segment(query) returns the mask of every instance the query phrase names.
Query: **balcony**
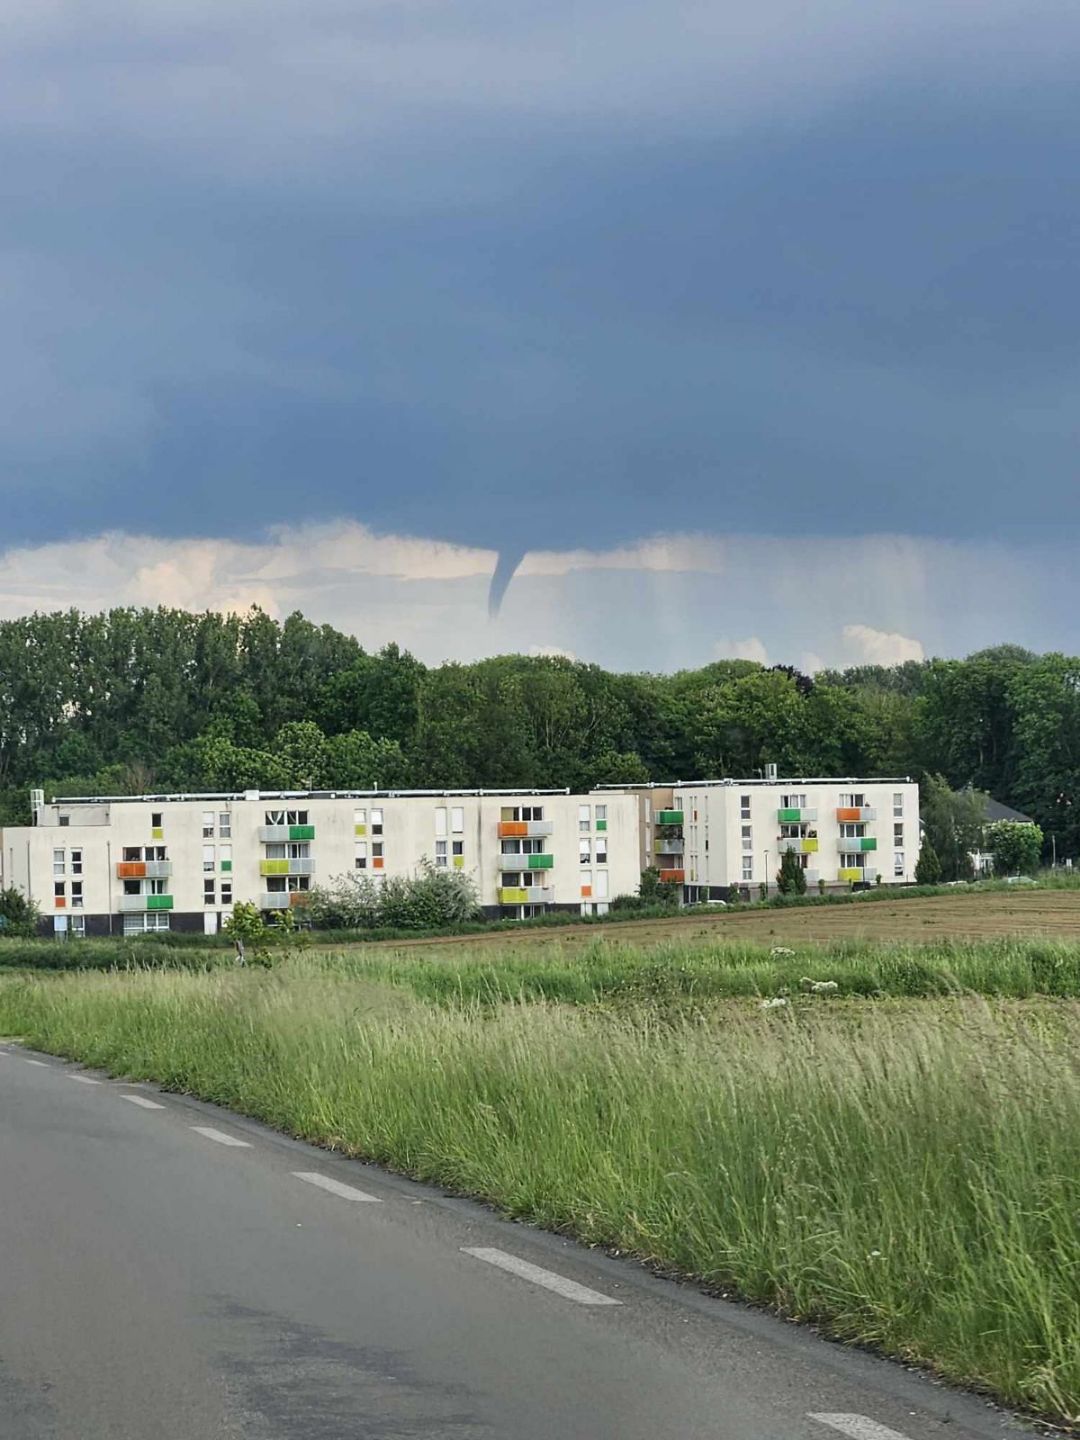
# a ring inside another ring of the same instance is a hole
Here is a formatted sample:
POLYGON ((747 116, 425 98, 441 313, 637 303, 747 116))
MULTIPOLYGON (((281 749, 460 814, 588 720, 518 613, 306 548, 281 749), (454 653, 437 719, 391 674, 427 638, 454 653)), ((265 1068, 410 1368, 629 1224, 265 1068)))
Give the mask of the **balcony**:
POLYGON ((837 848, 842 853, 851 853, 875 851, 877 847, 877 839, 873 837, 841 838, 837 842, 837 848))
POLYGON ((117 879, 162 879, 171 878, 173 871, 172 861, 158 861, 117 862, 116 867, 117 879))
POLYGON ((778 823, 784 824, 789 823, 813 823, 817 821, 818 813, 816 808, 782 808, 777 811, 778 823))
POLYGON ((261 843, 278 843, 292 841, 307 841, 315 838, 315 825, 265 825, 258 828, 258 838, 261 843))
POLYGON ((498 823, 497 833, 500 838, 533 838, 548 837, 553 835, 553 821, 544 820, 542 821, 502 821, 498 823))
POLYGON ((659 856, 664 855, 680 856, 684 853, 685 842, 683 838, 672 837, 659 839, 654 842, 654 853, 659 856))
POLYGON ((527 854, 502 852, 496 857, 497 863, 497 868, 502 871, 518 872, 525 870, 548 870, 553 868, 554 862, 554 853, 543 853, 527 854))
POLYGON ((174 896, 162 894, 141 894, 139 895, 122 895, 119 900, 119 912, 124 913, 138 913, 150 911, 165 911, 172 910, 174 905, 174 896))
POLYGON ((283 910, 300 907, 308 903, 310 899, 310 892, 304 891, 262 893, 259 899, 259 908, 263 910, 283 910))
POLYGON ((792 852, 798 854, 811 854, 819 852, 819 839, 815 837, 780 837, 777 842, 779 853, 792 852))
POLYGON ((838 878, 841 882, 864 883, 872 883, 876 881, 877 873, 876 869, 856 867, 846 868, 839 869, 838 878))
POLYGON ((260 861, 259 869, 262 876, 292 876, 304 875, 309 876, 315 874, 315 860, 309 857, 294 859, 268 859, 260 861))
POLYGON ((553 903, 554 893, 552 887, 538 886, 500 887, 497 892, 499 903, 504 905, 545 904, 553 903))
POLYGON ((871 807, 838 807, 836 811, 836 820, 841 823, 864 823, 876 820, 876 810, 871 807))
POLYGON ((685 877, 685 871, 682 869, 661 869, 659 872, 660 881, 664 883, 683 884, 685 877))
POLYGON ((656 825, 661 826, 682 826, 684 822, 684 812, 681 810, 661 810, 656 812, 655 821, 656 825))

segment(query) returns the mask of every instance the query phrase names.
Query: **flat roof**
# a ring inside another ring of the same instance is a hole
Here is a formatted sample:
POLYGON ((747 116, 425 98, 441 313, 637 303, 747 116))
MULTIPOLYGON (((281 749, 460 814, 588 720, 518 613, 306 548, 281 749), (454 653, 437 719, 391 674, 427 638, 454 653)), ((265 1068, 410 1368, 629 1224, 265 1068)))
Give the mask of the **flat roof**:
POLYGON ((506 797, 541 795, 570 795, 570 789, 497 789, 339 790, 270 791, 259 790, 224 792, 175 792, 134 795, 99 796, 54 796, 48 803, 52 805, 78 805, 204 801, 248 801, 380 798, 506 797))
POLYGON ((724 787, 744 789, 754 787, 775 787, 789 785, 810 785, 915 783, 911 776, 882 776, 864 777, 842 776, 780 776, 776 779, 748 778, 697 779, 659 782, 644 782, 629 784, 602 784, 594 788, 598 790, 639 790, 724 787))

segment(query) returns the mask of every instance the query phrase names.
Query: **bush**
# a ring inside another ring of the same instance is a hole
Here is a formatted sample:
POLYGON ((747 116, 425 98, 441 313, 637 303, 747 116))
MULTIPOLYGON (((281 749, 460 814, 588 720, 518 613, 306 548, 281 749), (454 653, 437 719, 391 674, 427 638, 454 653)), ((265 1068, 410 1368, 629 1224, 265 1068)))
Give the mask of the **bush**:
POLYGON ((806 893, 806 876, 797 854, 791 850, 783 852, 777 878, 777 888, 782 895, 802 895, 806 893))
POLYGON ((253 902, 238 902, 222 927, 225 934, 234 939, 256 942, 262 940, 266 933, 266 926, 258 908, 253 902))
POLYGON ((941 881, 941 865, 936 851, 928 836, 924 837, 919 858, 915 870, 915 881, 917 885, 935 885, 941 881))
POLYGON ((1037 824, 1007 821, 1000 821, 987 825, 984 832, 984 844, 993 853, 995 875, 1032 874, 1038 867, 1043 847, 1043 832, 1037 824))
POLYGON ((681 896, 681 886, 675 883, 662 880, 659 869, 655 867, 649 867, 642 872, 637 896, 645 907, 663 905, 675 909, 681 896))
POLYGON ((346 874, 334 878, 328 887, 314 887, 306 913, 314 927, 323 929, 371 930, 385 928, 408 931, 441 929, 476 921, 481 914, 473 881, 460 871, 437 868, 426 858, 412 877, 391 877, 379 882, 363 874, 346 874))
POLYGON ((0 934, 6 937, 21 938, 34 937, 37 933, 40 913, 35 903, 24 896, 16 889, 10 888, 0 892, 0 934))

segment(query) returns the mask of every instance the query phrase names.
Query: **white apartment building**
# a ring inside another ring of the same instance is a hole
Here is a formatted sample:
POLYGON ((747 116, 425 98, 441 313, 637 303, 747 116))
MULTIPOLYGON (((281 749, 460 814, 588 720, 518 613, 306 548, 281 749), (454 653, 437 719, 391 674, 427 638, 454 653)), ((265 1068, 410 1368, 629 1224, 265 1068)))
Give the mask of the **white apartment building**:
POLYGON ((764 780, 706 780, 674 785, 670 809, 654 814, 655 848, 661 855, 661 873, 683 885, 686 901, 724 897, 731 888, 774 887, 784 851, 794 851, 805 872, 808 889, 845 887, 855 884, 912 884, 920 846, 918 785, 909 778, 845 779, 816 777, 783 780, 771 777, 764 780))
POLYGON ((0 835, 0 876, 39 904, 47 934, 135 934, 167 929, 216 933, 236 902, 251 901, 267 912, 303 906, 312 886, 351 872, 380 877, 413 875, 422 860, 470 875, 485 913, 523 918, 550 908, 605 914, 611 897, 637 892, 641 870, 640 800, 636 794, 615 791, 573 795, 566 791, 326 792, 267 792, 52 799, 34 791, 32 826, 6 828, 0 835))

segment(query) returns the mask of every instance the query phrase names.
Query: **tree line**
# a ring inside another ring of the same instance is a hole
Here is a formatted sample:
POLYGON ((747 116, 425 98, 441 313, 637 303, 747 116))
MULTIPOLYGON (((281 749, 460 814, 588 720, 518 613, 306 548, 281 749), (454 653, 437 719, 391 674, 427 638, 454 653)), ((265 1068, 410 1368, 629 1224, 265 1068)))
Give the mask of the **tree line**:
POLYGON ((358 639, 295 614, 280 622, 256 609, 244 615, 118 608, 95 616, 72 611, 0 622, 0 821, 26 822, 30 786, 71 794, 259 788, 588 787, 595 784, 755 775, 774 761, 782 774, 942 776, 954 791, 971 786, 1033 816, 1063 856, 1080 854, 1080 658, 1000 646, 963 658, 805 674, 735 659, 672 674, 621 674, 561 658, 506 655, 467 664, 426 665, 394 645, 367 651, 358 639))

